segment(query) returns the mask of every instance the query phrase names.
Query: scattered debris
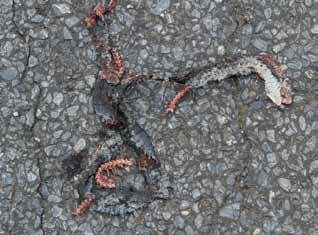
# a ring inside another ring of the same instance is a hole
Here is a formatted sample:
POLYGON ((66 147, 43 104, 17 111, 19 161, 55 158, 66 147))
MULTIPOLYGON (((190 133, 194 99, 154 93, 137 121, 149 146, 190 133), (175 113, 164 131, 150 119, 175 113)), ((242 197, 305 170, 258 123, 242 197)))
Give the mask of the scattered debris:
POLYGON ((116 182, 114 176, 114 171, 117 169, 121 168, 125 168, 133 165, 133 162, 131 160, 127 159, 119 159, 115 160, 112 160, 103 164, 98 168, 95 178, 96 182, 100 187, 105 188, 115 188, 116 186, 116 182), (106 177, 104 173, 108 174, 107 175, 107 177, 106 177))
POLYGON ((266 94, 271 101, 277 105, 286 104, 291 104, 292 101, 291 96, 290 87, 286 81, 287 80, 282 78, 283 72, 273 59, 268 55, 263 54, 258 57, 247 57, 241 58, 236 61, 232 63, 228 63, 221 67, 216 66, 212 68, 207 71, 203 71, 199 73, 195 76, 187 81, 184 87, 181 88, 181 89, 170 103, 167 109, 167 112, 173 112, 176 106, 179 101, 186 93, 190 88, 197 88, 205 86, 208 82, 213 81, 219 81, 233 76, 242 75, 247 75, 255 73, 261 78, 265 81, 265 90, 266 94), (284 87, 282 90, 282 85, 284 87))
POLYGON ((137 161, 139 168, 143 169, 147 169, 152 167, 157 163, 152 159, 148 159, 150 158, 146 155, 141 155, 143 156, 139 159, 137 161))
POLYGON ((168 105, 166 111, 168 114, 169 112, 173 113, 176 107, 176 106, 178 103, 182 98, 183 97, 187 94, 190 89, 190 86, 188 85, 183 85, 181 89, 178 92, 173 99, 168 105))
POLYGON ((134 123, 130 129, 131 131, 131 135, 130 139, 141 152, 141 154, 145 155, 150 159, 157 161, 158 160, 156 156, 155 149, 152 143, 152 139, 151 138, 143 128, 141 128, 139 124, 135 123, 134 123))
POLYGON ((118 49, 111 48, 113 49, 109 49, 112 59, 112 62, 110 62, 106 63, 104 67, 99 73, 99 79, 105 80, 113 84, 119 84, 124 74, 124 64, 122 58, 118 49))
POLYGON ((284 72, 278 65, 274 59, 269 55, 265 54, 261 54, 258 58, 266 64, 272 71, 277 77, 282 78, 284 73, 284 72))
POLYGON ((114 192, 98 201, 96 206, 94 206, 91 210, 98 213, 106 214, 114 216, 123 216, 127 214, 131 214, 138 210, 146 207, 152 200, 152 194, 147 191, 133 192, 129 190, 125 189, 121 189, 114 192))
MULTIPOLYGON (((102 191, 107 196, 99 198, 98 202, 93 205, 92 211, 113 215, 123 215, 133 213, 138 209, 143 208, 152 201, 156 199, 168 199, 170 193, 169 178, 162 177, 159 167, 155 167, 159 161, 156 155, 152 140, 145 130, 132 120, 128 121, 125 116, 119 109, 119 104, 124 90, 131 84, 143 78, 150 79, 157 79, 151 76, 148 77, 135 75, 129 75, 128 78, 123 79, 125 72, 125 67, 122 58, 120 54, 120 50, 109 45, 105 46, 102 40, 95 38, 95 47, 110 52, 112 61, 105 63, 99 74, 98 78, 95 83, 95 88, 93 94, 93 103, 96 114, 104 125, 111 128, 122 128, 127 132, 121 132, 121 135, 125 135, 127 142, 132 142, 137 152, 142 157, 137 160, 139 175, 142 171, 142 179, 141 183, 136 180, 129 181, 115 190, 102 191)), ((230 62, 204 70, 194 74, 189 73, 181 79, 178 78, 175 82, 184 84, 166 108, 166 113, 173 113, 177 105, 184 96, 188 93, 190 89, 202 87, 211 81, 218 81, 230 77, 240 75, 247 75, 254 73, 265 81, 265 91, 267 96, 277 105, 292 103, 291 89, 288 79, 283 79, 283 71, 270 55, 262 54, 256 57, 246 57, 230 62)), ((85 198, 80 204, 71 214, 78 216, 83 214, 91 207, 96 196, 92 193, 95 179, 97 186, 107 189, 116 189, 115 170, 133 166, 134 162, 126 158, 120 159, 107 161, 99 166, 96 172, 95 176, 90 176, 86 184, 84 194, 85 198)), ((104 21, 104 15, 110 12, 113 12, 117 4, 117 0, 109 0, 107 8, 99 2, 95 7, 85 21, 89 28, 94 27, 99 20, 104 21)), ((230 218, 236 215, 238 206, 234 204, 224 208, 221 212, 223 216, 230 218)), ((95 151, 98 153, 100 148, 95 151)))
POLYGON ((84 196, 86 197, 90 194, 92 194, 93 185, 94 177, 93 175, 89 177, 85 184, 84 189, 84 196))
POLYGON ((95 83, 95 86, 93 94, 93 104, 96 114, 100 119, 103 124, 111 128, 119 128, 123 126, 125 122, 124 118, 120 113, 119 109, 118 108, 118 104, 116 99, 116 95, 114 94, 113 87, 105 80, 98 79, 95 83))
POLYGON ((114 68, 110 62, 107 62, 100 72, 99 73, 99 79, 108 81, 110 83, 117 83, 119 82, 117 78, 117 74, 115 72, 114 68))
POLYGON ((104 6, 100 3, 98 3, 94 9, 94 11, 95 15, 104 21, 104 15, 106 11, 105 10, 104 6))
POLYGON ((89 16, 85 18, 85 20, 87 27, 91 28, 95 26, 99 19, 100 20, 104 21, 104 15, 109 12, 113 12, 117 4, 117 0, 110 0, 107 6, 108 7, 105 7, 100 3, 97 4, 92 11, 89 16))
POLYGON ((85 18, 85 22, 87 26, 88 27, 90 28, 95 26, 97 22, 97 16, 95 15, 91 15, 85 18))
POLYGON ((92 204, 95 197, 94 194, 90 193, 89 193, 84 200, 80 203, 79 207, 75 209, 72 213, 73 215, 78 216, 82 215, 83 214, 89 209, 92 204))
POLYGON ((95 26, 98 20, 100 20, 104 21, 104 15, 106 11, 104 7, 101 3, 98 3, 92 11, 89 16, 85 18, 86 25, 90 28, 95 26))
POLYGON ((281 92, 282 100, 282 104, 287 104, 287 105, 292 103, 292 98, 291 87, 288 79, 286 79, 282 81, 281 86, 281 92))
POLYGON ((113 64, 114 62, 115 69, 117 73, 118 80, 121 80, 123 76, 124 72, 124 64, 122 58, 120 54, 120 51, 117 49, 110 49, 110 51, 112 58, 113 64))
POLYGON ((110 0, 107 6, 107 9, 109 12, 113 12, 117 4, 117 0, 110 0))

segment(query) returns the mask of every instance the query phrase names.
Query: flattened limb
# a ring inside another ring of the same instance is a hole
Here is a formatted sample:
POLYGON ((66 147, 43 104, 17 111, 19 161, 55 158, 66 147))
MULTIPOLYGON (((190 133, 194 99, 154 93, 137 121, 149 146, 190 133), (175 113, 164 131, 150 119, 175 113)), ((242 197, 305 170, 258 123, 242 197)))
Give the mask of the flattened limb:
POLYGON ((166 110, 167 113, 173 113, 177 105, 183 97, 187 94, 191 87, 188 85, 183 85, 180 90, 179 90, 175 96, 168 104, 166 110))

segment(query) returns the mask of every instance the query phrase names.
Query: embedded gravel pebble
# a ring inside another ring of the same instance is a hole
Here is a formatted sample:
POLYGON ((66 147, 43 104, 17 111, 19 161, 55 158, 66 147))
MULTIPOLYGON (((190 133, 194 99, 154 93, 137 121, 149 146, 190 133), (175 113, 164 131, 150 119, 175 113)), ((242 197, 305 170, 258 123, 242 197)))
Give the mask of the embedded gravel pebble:
MULTIPOLYGON (((130 152, 117 130, 102 129, 92 107, 92 91, 99 69, 98 58, 108 57, 96 51, 90 32, 83 21, 98 1, 68 0, 0 0, 0 104, 0 169, 1 177, 0 234, 66 234, 70 235, 117 234, 232 234, 268 235, 273 234, 318 234, 318 165, 317 154, 318 132, 318 1, 223 0, 179 1, 171 0, 119 1, 115 11, 95 28, 99 36, 106 39, 107 34, 122 54, 127 74, 155 75, 162 78, 181 77, 194 69, 246 55, 256 55, 263 52, 273 55, 285 71, 293 86, 294 103, 287 107, 276 107, 264 95, 264 84, 253 75, 212 83, 203 88, 191 91, 178 106, 174 114, 165 114, 165 106, 181 86, 173 82, 145 81, 136 82, 131 92, 127 93, 121 106, 128 118, 136 121, 151 137, 161 163, 160 187, 169 191, 169 199, 151 201, 148 206, 126 216, 110 216, 90 211, 77 218, 70 214, 80 201, 86 181, 96 168, 95 152, 99 143, 103 163, 113 154, 130 152)), ((145 180, 140 174, 121 182, 130 184, 139 189, 143 187, 145 180)), ((102 189, 100 195, 109 196, 102 189)), ((103 204, 103 199, 96 204, 103 204)))

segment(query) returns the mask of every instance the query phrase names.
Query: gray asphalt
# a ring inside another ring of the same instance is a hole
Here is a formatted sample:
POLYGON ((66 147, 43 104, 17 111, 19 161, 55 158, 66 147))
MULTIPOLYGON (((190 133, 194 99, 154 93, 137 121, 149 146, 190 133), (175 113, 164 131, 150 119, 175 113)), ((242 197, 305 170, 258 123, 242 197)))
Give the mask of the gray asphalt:
MULTIPOLYGON (((249 234, 253 235, 282 234, 313 235, 318 233, 318 67, 318 0, 295 1, 245 0, 155 0, 119 0, 114 14, 107 17, 105 25, 99 24, 95 29, 100 38, 109 38, 120 49, 128 74, 153 75, 164 78, 182 75, 191 70, 233 58, 265 52, 272 55, 285 70, 285 74, 292 82, 294 102, 288 107, 278 108, 265 97, 263 81, 257 81, 254 75, 227 80, 192 91, 183 101, 174 114, 164 115, 164 106, 181 86, 175 83, 152 81, 136 84, 135 95, 127 96, 124 108, 129 118, 139 123, 151 137, 161 163, 161 185, 169 186, 171 190, 169 200, 154 200, 145 208, 123 217, 99 214, 92 211, 78 217, 71 216, 72 210, 78 206, 87 177, 91 172, 97 144, 101 145, 102 156, 107 156, 114 150, 129 154, 129 150, 118 131, 106 129, 101 133, 101 125, 95 115, 92 105, 92 90, 99 70, 98 59, 108 56, 97 52, 84 20, 97 2, 78 0, 49 1, 45 0, 0 0, 0 125, 0 234, 66 235, 125 234, 205 234, 222 235, 249 234), (68 162, 74 164, 71 172, 68 162)), ((132 182, 142 184, 137 174, 132 182)), ((100 190, 98 200, 103 200, 104 191, 100 190)))

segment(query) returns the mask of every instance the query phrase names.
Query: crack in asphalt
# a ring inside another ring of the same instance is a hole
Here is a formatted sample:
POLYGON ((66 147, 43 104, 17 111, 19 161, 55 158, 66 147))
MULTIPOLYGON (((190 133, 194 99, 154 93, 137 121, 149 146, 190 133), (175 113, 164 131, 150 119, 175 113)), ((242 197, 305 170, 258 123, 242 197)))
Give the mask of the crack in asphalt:
POLYGON ((45 201, 43 193, 41 192, 42 186, 43 177, 41 169, 41 164, 40 155, 38 155, 37 160, 37 166, 39 170, 39 183, 37 188, 36 191, 39 195, 41 200, 40 201, 41 206, 42 210, 40 216, 40 228, 43 234, 44 235, 46 234, 44 228, 44 218, 45 212, 44 199, 45 201))
POLYGON ((24 64, 24 69, 21 74, 21 80, 23 81, 25 78, 28 71, 29 62, 31 54, 31 48, 30 44, 27 44, 27 54, 24 64))
POLYGON ((26 42, 25 34, 22 32, 21 32, 19 27, 16 21, 15 22, 16 12, 16 5, 15 0, 12 0, 12 16, 11 20, 16 30, 16 32, 23 41, 26 42))
POLYGON ((35 139, 34 128, 39 120, 42 120, 37 117, 37 111, 40 105, 41 100, 43 93, 43 88, 35 81, 33 81, 33 86, 37 85, 39 89, 39 91, 33 103, 33 113, 32 113, 34 120, 32 124, 28 129, 28 131, 29 135, 26 135, 25 138, 31 139, 35 144, 39 150, 37 154, 36 163, 37 168, 38 166, 38 171, 39 181, 38 185, 35 191, 39 196, 41 209, 40 218, 40 231, 41 229, 43 235, 47 234, 46 233, 44 227, 45 206, 44 204, 45 198, 42 192, 43 181, 42 166, 41 160, 42 154, 41 156, 40 152, 43 148, 42 144, 35 139))
POLYGON ((19 27, 18 24, 15 19, 16 15, 16 5, 15 0, 12 0, 12 15, 11 20, 14 26, 15 30, 15 31, 17 34, 22 40, 24 42, 27 49, 27 55, 24 64, 24 68, 22 72, 21 73, 21 80, 23 81, 25 77, 28 70, 30 55, 31 57, 31 46, 29 42, 28 43, 28 39, 26 36, 24 32, 21 32, 19 27))

